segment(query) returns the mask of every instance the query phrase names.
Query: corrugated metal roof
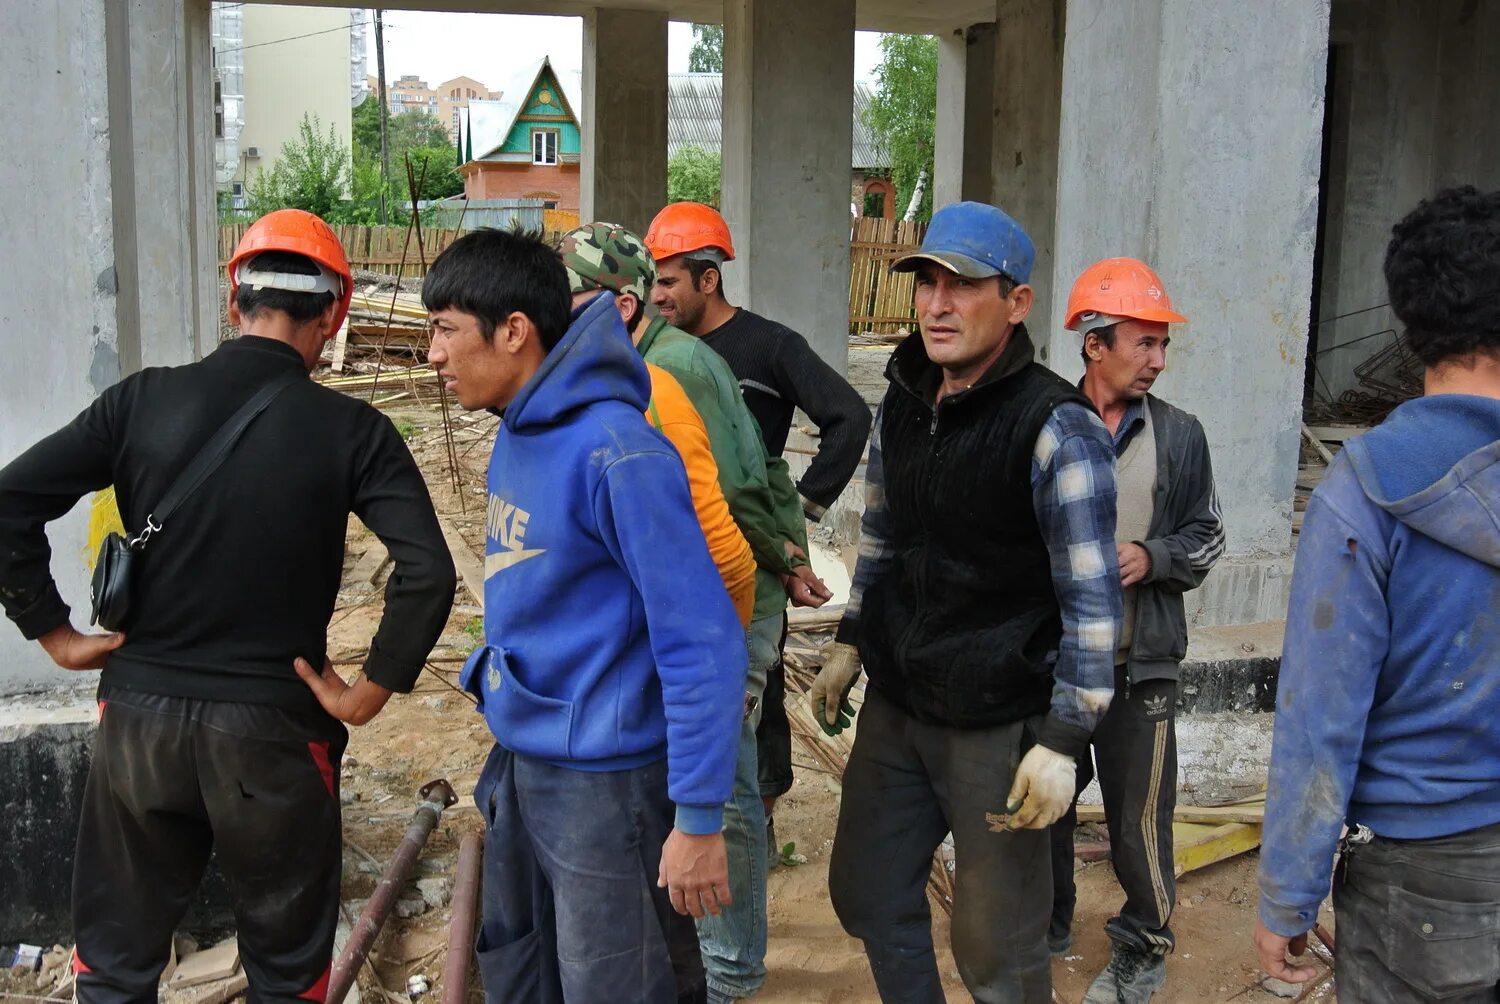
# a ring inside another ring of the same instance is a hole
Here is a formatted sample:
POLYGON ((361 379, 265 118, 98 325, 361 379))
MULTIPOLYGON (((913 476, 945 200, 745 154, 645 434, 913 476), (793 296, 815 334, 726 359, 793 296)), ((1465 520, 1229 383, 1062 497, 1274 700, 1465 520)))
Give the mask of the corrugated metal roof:
MULTIPOLYGON (((675 73, 669 75, 668 104, 668 152, 670 156, 684 146, 695 145, 718 152, 722 145, 722 76, 717 73, 675 73)), ((854 89, 852 168, 858 170, 883 170, 889 168, 889 158, 874 133, 864 122, 863 113, 875 94, 867 82, 855 81, 854 89)))

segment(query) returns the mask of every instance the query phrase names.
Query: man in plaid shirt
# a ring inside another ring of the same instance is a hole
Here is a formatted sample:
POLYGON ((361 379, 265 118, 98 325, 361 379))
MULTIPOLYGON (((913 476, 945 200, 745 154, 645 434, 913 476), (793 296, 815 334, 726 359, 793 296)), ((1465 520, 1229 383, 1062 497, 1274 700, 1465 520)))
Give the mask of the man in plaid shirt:
POLYGON ((1050 995, 1050 962, 1046 939, 1052 896, 1047 827, 1069 807, 1075 792, 1075 763, 1111 701, 1122 605, 1116 549, 1114 452, 1109 434, 1085 397, 1033 359, 1033 346, 1023 322, 1032 304, 1033 243, 1012 219, 994 206, 961 202, 938 211, 918 252, 896 261, 892 270, 916 272, 915 300, 922 335, 895 349, 871 444, 861 544, 850 600, 833 648, 810 693, 816 716, 830 735, 851 724, 848 695, 863 666, 871 677, 845 779, 830 872, 832 901, 846 931, 863 941, 883 1000, 943 1002, 924 890, 931 856, 950 831, 962 868, 957 872, 951 942, 960 973, 976 1001, 1046 1001, 1050 995))

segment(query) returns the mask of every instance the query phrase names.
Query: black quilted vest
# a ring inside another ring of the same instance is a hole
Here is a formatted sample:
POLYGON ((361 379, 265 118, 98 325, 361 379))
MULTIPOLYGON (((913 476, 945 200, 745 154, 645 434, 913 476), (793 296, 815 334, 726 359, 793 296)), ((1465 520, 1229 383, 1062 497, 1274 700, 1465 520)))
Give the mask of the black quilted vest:
POLYGON ((1089 402, 1073 386, 1033 360, 1033 346, 1024 326, 1017 326, 1004 353, 974 386, 931 405, 941 375, 917 337, 908 338, 891 356, 880 431, 882 463, 894 554, 892 568, 866 591, 859 619, 859 651, 873 687, 920 721, 961 728, 992 727, 1046 712, 1050 704, 1053 658, 1061 635, 1060 613, 1053 589, 1048 554, 1034 513, 1030 473, 1036 439, 1054 408, 1064 401, 1089 402))

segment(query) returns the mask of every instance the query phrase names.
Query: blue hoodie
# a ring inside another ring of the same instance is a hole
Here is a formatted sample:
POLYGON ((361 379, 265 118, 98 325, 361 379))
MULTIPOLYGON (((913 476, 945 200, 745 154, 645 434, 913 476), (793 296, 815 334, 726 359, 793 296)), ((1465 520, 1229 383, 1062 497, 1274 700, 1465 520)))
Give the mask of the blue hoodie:
POLYGON ((747 662, 745 635, 706 545, 695 514, 682 462, 672 446, 645 421, 650 382, 643 362, 624 333, 612 296, 605 294, 584 309, 504 413, 489 465, 485 576, 485 644, 472 654, 460 675, 500 744, 517 753, 586 771, 622 770, 668 760, 668 794, 677 806, 677 827, 687 834, 717 833, 731 789, 741 722, 747 662))
POLYGON ((1271 932, 1292 937, 1309 929, 1325 896, 1341 824, 1363 824, 1384 838, 1417 839, 1445 836, 1500 822, 1500 400, 1441 394, 1400 405, 1381 426, 1347 444, 1310 500, 1298 548, 1281 667, 1260 876, 1260 916, 1271 932))

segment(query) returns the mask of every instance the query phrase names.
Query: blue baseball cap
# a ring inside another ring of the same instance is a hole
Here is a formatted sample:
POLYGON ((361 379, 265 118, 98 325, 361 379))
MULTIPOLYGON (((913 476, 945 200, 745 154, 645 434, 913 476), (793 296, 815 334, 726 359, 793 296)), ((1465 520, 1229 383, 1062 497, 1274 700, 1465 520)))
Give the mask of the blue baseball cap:
POLYGON ((978 279, 1002 274, 1020 284, 1028 283, 1036 254, 1033 242, 1017 222, 996 206, 966 200, 945 206, 934 213, 919 251, 900 257, 889 267, 892 272, 914 272, 923 261, 932 261, 962 276, 978 279))

